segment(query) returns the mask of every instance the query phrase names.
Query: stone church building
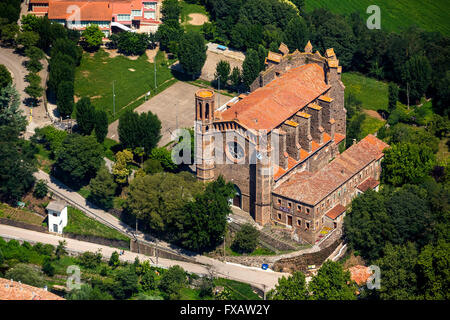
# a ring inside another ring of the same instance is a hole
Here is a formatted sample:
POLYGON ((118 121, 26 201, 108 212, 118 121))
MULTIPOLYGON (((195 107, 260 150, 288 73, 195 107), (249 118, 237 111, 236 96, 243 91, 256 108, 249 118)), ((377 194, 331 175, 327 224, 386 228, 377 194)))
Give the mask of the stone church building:
POLYGON ((345 144, 346 124, 346 110, 344 106, 344 86, 341 80, 342 69, 333 49, 328 49, 323 57, 317 50, 314 54, 309 41, 304 52, 289 53, 289 49, 283 44, 279 48, 280 53, 268 52, 265 68, 250 87, 250 94, 233 98, 226 105, 216 107, 214 90, 200 89, 195 96, 196 165, 197 177, 203 181, 210 181, 221 175, 234 184, 236 191, 232 204, 249 213, 259 225, 271 223, 285 226, 291 230, 292 239, 313 244, 321 239, 321 230, 341 227, 346 208, 352 198, 369 189, 378 189, 383 149, 389 146, 371 134, 342 153, 338 152, 340 145, 345 144))

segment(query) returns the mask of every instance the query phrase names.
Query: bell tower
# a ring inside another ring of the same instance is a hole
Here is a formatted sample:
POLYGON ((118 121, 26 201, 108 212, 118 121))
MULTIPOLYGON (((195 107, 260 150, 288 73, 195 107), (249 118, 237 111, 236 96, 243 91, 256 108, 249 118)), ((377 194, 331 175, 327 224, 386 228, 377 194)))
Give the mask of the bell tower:
POLYGON ((213 143, 214 145, 213 136, 213 123, 215 107, 215 94, 213 90, 205 89, 201 89, 196 92, 195 97, 195 105, 196 109, 195 114, 195 147, 196 153, 195 155, 197 179, 204 181, 211 181, 215 178, 214 173, 215 163, 214 165, 213 143))

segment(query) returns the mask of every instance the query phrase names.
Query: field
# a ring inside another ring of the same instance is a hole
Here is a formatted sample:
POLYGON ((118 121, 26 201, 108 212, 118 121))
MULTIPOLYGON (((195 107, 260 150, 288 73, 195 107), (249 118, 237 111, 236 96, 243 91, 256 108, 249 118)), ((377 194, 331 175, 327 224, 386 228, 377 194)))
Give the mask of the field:
POLYGON ((157 90, 155 90, 154 77, 154 64, 149 62, 145 54, 134 60, 121 55, 111 58, 108 53, 101 49, 93 55, 84 52, 80 66, 76 69, 75 80, 75 95, 79 98, 86 96, 90 97, 92 102, 95 107, 101 108, 107 111, 109 123, 118 118, 126 109, 133 109, 143 102, 145 94, 150 90, 152 96, 168 87, 176 81, 168 68, 163 54, 159 52, 156 58, 157 90), (113 83, 114 81, 115 101, 115 115, 113 105, 113 83))
POLYGON ((376 111, 381 110, 387 110, 388 104, 388 84, 384 82, 375 80, 375 79, 367 77, 357 73, 350 72, 348 73, 342 73, 342 80, 346 88, 345 89, 346 94, 353 93, 357 99, 361 100, 363 109, 376 111))
POLYGON ((64 232, 68 232, 81 235, 88 235, 97 236, 110 239, 114 239, 127 241, 130 240, 119 232, 104 225, 88 217, 82 212, 69 206, 68 211, 68 225, 64 228, 64 232))
POLYGON ((192 19, 188 15, 190 14, 201 14, 207 16, 209 16, 208 15, 204 6, 199 5, 195 4, 190 4, 183 1, 181 3, 181 16, 180 14, 182 24, 186 30, 187 31, 191 30, 194 31, 200 31, 202 27, 201 25, 193 25, 188 22, 192 19))
POLYGON ((421 0, 325 0, 306 0, 306 11, 311 11, 316 8, 326 8, 333 12, 343 14, 349 14, 356 11, 365 19, 370 16, 365 12, 370 5, 378 5, 381 10, 381 28, 390 31, 400 31, 414 24, 428 31, 438 31, 446 35, 450 35, 450 25, 448 17, 448 12, 450 12, 450 1, 446 0, 429 0, 427 1, 421 0))
POLYGON ((4 203, 0 203, 0 218, 6 218, 12 220, 18 221, 35 225, 41 226, 44 219, 45 218, 30 211, 26 209, 14 208, 4 203))

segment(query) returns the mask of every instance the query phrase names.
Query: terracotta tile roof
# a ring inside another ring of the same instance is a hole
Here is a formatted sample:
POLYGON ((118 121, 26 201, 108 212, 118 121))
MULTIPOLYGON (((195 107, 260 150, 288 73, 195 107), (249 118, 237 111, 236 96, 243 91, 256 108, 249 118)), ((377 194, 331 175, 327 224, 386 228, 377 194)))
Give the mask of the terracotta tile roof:
POLYGON ((320 145, 314 141, 312 141, 313 149, 312 147, 312 152, 310 153, 303 149, 300 149, 300 160, 298 161, 289 156, 288 159, 288 167, 286 170, 278 166, 274 165, 274 179, 277 180, 290 170, 308 157, 314 155, 314 151, 315 151, 326 143, 331 140, 331 138, 327 133, 323 133, 323 143, 324 144, 320 145))
POLYGON ((288 71, 265 86, 257 89, 222 113, 223 119, 232 120, 236 118, 236 111, 238 121, 248 128, 257 130, 262 129, 270 131, 288 119, 302 108, 328 90, 330 86, 326 84, 323 69, 316 64, 307 64, 288 71))
POLYGON ((306 180, 303 178, 303 174, 295 174, 283 183, 274 189, 273 193, 301 202, 315 205, 333 192, 371 162, 377 160, 383 156, 382 150, 389 146, 372 135, 369 135, 358 143, 353 145, 331 162, 320 170, 316 172, 306 180))
POLYGON ((364 285, 372 274, 372 272, 370 268, 362 265, 357 265, 348 269, 350 273, 351 277, 351 280, 355 281, 359 286, 364 285))
POLYGON ((341 142, 345 139, 345 135, 339 134, 340 133, 335 133, 335 144, 339 144, 341 142))
POLYGON ((333 220, 334 220, 346 211, 346 207, 342 206, 343 205, 338 204, 326 213, 326 216, 333 220))
POLYGON ((371 177, 370 177, 367 179, 359 185, 358 184, 357 189, 363 192, 367 191, 369 188, 372 189, 373 189, 379 185, 379 181, 376 180, 371 177))
POLYGON ((47 7, 40 6, 38 7, 34 7, 32 12, 35 13, 48 13, 49 8, 47 7))
POLYGON ((24 284, 18 282, 0 278, 0 300, 65 300, 65 299, 43 289, 24 284))
POLYGON ((67 12, 68 7, 75 5, 80 8, 80 21, 111 21, 112 17, 112 11, 111 7, 108 2, 104 1, 52 1, 49 7, 48 14, 48 18, 51 20, 65 20, 74 13, 71 11, 67 12))

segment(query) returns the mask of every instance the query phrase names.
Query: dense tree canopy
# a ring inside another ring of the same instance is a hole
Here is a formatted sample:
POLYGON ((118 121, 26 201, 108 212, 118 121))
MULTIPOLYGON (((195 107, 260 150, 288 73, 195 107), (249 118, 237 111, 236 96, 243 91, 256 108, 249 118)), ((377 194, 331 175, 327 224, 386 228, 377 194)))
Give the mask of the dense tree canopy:
POLYGON ((203 37, 200 33, 192 31, 188 31, 181 37, 179 45, 177 54, 181 65, 186 74, 194 78, 196 76, 200 74, 204 64, 206 60, 206 46, 205 41, 203 37))

